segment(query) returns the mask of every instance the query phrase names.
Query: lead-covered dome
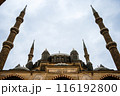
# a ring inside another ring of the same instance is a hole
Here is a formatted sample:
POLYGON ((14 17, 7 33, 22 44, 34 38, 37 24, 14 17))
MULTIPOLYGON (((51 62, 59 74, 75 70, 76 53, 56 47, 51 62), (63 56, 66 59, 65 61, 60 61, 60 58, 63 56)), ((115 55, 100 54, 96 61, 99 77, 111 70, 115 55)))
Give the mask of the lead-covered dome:
POLYGON ((65 63, 70 62, 70 55, 62 53, 58 52, 60 53, 57 53, 50 55, 50 61, 53 63, 65 63))
POLYGON ((79 56, 77 51, 74 49, 70 52, 71 63, 72 62, 77 62, 79 60, 79 56))
POLYGON ((20 66, 20 64, 19 64, 14 68, 9 70, 16 70, 25 71, 29 71, 29 69, 25 67, 20 66))
POLYGON ((105 67, 101 64, 100 67, 94 69, 94 71, 113 71, 113 69, 109 69, 105 67))

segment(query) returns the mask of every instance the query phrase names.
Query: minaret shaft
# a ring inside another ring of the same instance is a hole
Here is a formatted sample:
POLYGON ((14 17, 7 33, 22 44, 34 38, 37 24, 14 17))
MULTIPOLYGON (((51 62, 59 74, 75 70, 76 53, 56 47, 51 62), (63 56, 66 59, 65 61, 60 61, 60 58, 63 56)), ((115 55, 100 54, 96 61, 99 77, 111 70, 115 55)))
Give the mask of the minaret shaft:
POLYGON ((84 56, 86 60, 86 64, 89 60, 89 55, 86 48, 84 48, 84 53, 85 55, 84 56))
MULTIPOLYGON (((109 51, 110 52, 113 59, 118 70, 120 70, 120 56, 119 52, 117 48, 117 44, 114 42, 109 34, 109 31, 105 26, 103 22, 103 20, 98 14, 96 11, 94 11, 93 14, 95 18, 95 21, 98 25, 100 29, 100 32, 103 36, 106 42, 106 47, 109 51)), ((92 9, 96 10, 94 8, 92 6, 92 9)))
POLYGON ((86 64, 89 60, 89 54, 85 54, 84 56, 86 60, 86 64))
POLYGON ((32 59, 34 55, 33 56, 34 48, 34 40, 31 48, 30 51, 30 52, 28 56, 28 62, 31 61, 32 61, 32 59))
POLYGON ((0 7, 5 1, 7 0, 0 0, 0 7))
POLYGON ((33 55, 34 54, 29 54, 28 57, 28 62, 31 61, 32 61, 33 55))
POLYGON ((23 18, 25 14, 25 12, 26 6, 21 12, 19 16, 16 18, 16 22, 14 26, 10 29, 10 33, 6 41, 4 43, 3 41, 3 46, 1 51, 0 54, 0 70, 2 70, 7 59, 8 55, 10 51, 13 47, 13 43, 16 36, 19 32, 19 28, 22 22, 23 22, 23 18))
POLYGON ((91 60, 89 60, 89 55, 85 44, 83 40, 83 46, 84 52, 84 56, 86 60, 86 64, 87 63, 91 60))

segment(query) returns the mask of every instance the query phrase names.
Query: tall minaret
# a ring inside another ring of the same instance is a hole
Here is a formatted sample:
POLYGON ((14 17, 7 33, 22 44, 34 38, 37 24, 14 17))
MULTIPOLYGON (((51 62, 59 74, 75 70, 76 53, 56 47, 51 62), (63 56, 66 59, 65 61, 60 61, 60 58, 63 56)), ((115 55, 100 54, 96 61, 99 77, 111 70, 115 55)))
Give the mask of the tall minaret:
POLYGON ((94 18, 95 16, 95 21, 98 25, 100 29, 100 32, 103 36, 106 42, 106 47, 110 52, 113 59, 118 70, 120 70, 120 55, 117 48, 117 44, 114 42, 109 34, 109 32, 108 27, 107 29, 103 23, 103 20, 92 6, 91 7, 93 12, 94 18))
POLYGON ((33 56, 34 48, 34 44, 35 40, 34 40, 30 50, 30 52, 28 56, 28 62, 31 61, 32 61, 32 59, 34 55, 33 56))
POLYGON ((7 0, 0 0, 0 7, 5 1, 7 0))
POLYGON ((13 47, 14 46, 13 43, 16 36, 19 32, 19 28, 22 22, 23 22, 23 18, 25 14, 25 11, 27 6, 25 6, 25 8, 21 11, 20 15, 16 18, 16 22, 14 26, 10 29, 10 33, 6 41, 4 43, 3 41, 3 46, 1 51, 0 54, 0 70, 2 70, 6 61, 7 58, 10 51, 13 47))
POLYGON ((89 56, 86 46, 84 42, 84 41, 83 39, 83 44, 84 54, 85 60, 86 58, 86 62, 87 64, 90 60, 89 61, 89 56))

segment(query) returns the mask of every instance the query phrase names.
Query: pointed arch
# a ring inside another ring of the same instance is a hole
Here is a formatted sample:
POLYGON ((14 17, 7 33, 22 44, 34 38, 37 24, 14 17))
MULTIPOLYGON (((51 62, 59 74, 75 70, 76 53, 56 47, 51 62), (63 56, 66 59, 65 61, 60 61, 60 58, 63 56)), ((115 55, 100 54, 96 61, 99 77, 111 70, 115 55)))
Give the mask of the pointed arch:
POLYGON ((1 80, 23 80, 25 79, 21 76, 16 74, 14 75, 15 74, 12 74, 8 75, 2 78, 1 80))
POLYGON ((69 76, 65 75, 58 75, 53 78, 51 79, 54 80, 72 80, 74 79, 69 76))
POLYGON ((108 74, 103 76, 99 79, 102 80, 120 80, 120 77, 116 76, 117 75, 108 74))

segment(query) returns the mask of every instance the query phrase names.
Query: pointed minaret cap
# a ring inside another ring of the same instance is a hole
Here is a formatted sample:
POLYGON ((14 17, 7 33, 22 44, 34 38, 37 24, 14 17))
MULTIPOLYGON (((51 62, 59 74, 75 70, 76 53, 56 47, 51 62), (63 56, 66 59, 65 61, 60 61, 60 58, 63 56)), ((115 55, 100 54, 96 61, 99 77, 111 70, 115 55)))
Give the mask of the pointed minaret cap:
POLYGON ((33 43, 31 48, 34 48, 34 44, 35 40, 33 40, 33 43))
POLYGON ((92 9, 93 13, 93 14, 97 12, 92 6, 93 5, 90 5, 92 9))
POLYGON ((83 44, 83 48, 87 48, 86 47, 84 40, 82 38, 83 44))
POLYGON ((21 11, 24 12, 26 11, 27 6, 27 4, 24 9, 21 11))

